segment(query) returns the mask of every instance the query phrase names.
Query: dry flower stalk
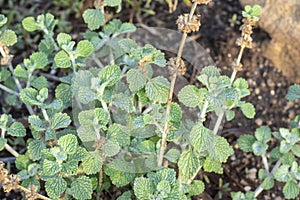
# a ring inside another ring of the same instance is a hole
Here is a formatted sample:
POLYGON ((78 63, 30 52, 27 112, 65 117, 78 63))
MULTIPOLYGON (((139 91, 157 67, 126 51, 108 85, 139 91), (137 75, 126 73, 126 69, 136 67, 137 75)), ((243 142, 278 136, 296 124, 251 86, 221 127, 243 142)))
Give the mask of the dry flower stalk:
POLYGON ((193 3, 203 4, 207 4, 211 2, 213 0, 192 0, 193 3))
POLYGON ((184 33, 187 34, 192 32, 199 31, 200 25, 201 27, 200 19, 200 15, 193 15, 191 19, 189 19, 189 14, 184 14, 179 16, 176 23, 178 24, 178 29, 184 33))
POLYGON ((186 66, 183 60, 181 58, 179 64, 179 65, 177 68, 176 62, 177 58, 170 58, 167 64, 168 69, 171 76, 175 73, 177 73, 179 75, 183 76, 186 72, 186 66))

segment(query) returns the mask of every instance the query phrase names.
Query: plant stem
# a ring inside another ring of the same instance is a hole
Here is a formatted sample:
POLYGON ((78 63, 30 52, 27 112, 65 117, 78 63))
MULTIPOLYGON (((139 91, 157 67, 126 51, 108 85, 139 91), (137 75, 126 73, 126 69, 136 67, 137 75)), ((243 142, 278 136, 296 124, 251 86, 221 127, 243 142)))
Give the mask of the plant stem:
POLYGON ((267 172, 269 173, 269 165, 265 154, 263 154, 262 157, 262 161, 267 172))
MULTIPOLYGON (((20 185, 18 185, 18 189, 19 189, 27 193, 32 193, 32 191, 20 185)), ((38 198, 44 200, 51 200, 51 199, 44 196, 40 194, 36 193, 35 193, 38 198)))
MULTIPOLYGON (((22 91, 22 87, 18 79, 13 75, 12 76, 17 87, 20 93, 22 91)), ((34 113, 32 107, 25 104, 25 105, 27 109, 30 114, 30 115, 34 115, 34 113)), ((3 47, 0 46, 0 52, 1 54, 4 58, 8 56, 7 55, 4 50, 3 47)), ((13 74, 14 71, 12 66, 11 61, 8 66, 9 69, 12 74, 13 74)))
POLYGON ((5 146, 4 146, 7 151, 11 153, 14 157, 18 157, 19 155, 19 153, 14 150, 9 144, 5 144, 5 146))
MULTIPOLYGON (((281 159, 279 159, 274 166, 272 170, 268 175, 269 176, 273 176, 274 173, 278 168, 281 164, 281 159)), ((262 182, 256 189, 254 192, 255 193, 255 197, 256 197, 264 190, 262 186, 262 182)))
MULTIPOLYGON (((178 51, 177 55, 175 73, 172 75, 171 80, 169 94, 167 103, 166 114, 168 120, 170 114, 171 104, 172 102, 174 89, 177 76, 177 72, 183 51, 183 50, 187 36, 187 33, 183 33, 178 51)), ((165 123, 164 126, 164 131, 162 135, 161 144, 159 155, 157 161, 158 167, 160 167, 162 166, 164 153, 167 145, 167 137, 169 130, 168 121, 167 119, 165 123)), ((193 5, 189 14, 189 20, 191 20, 194 14, 196 8, 198 4, 196 1, 193 5)))
POLYGON ((19 93, 16 92, 1 84, 0 85, 0 89, 1 89, 11 94, 19 96, 19 93))
POLYGON ((49 117, 45 109, 42 108, 41 110, 45 120, 50 124, 51 122, 49 117))
MULTIPOLYGON (((217 119, 217 121, 214 127, 213 131, 215 135, 217 134, 219 129, 225 113, 227 109, 226 107, 223 107, 222 110, 217 119)), ((245 47, 245 45, 242 45, 239 52, 235 65, 238 66, 240 65, 242 57, 245 47)), ((233 70, 233 72, 231 76, 231 83, 232 85, 236 77, 238 71, 235 67, 233 70)))

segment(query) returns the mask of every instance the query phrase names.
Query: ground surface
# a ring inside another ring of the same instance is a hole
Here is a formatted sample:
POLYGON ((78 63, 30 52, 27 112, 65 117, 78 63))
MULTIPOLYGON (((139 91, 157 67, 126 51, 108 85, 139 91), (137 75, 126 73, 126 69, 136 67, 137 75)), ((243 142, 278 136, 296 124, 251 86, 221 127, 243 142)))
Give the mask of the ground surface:
MULTIPOLYGON (((225 123, 222 132, 235 148, 236 140, 239 135, 246 133, 253 133, 256 128, 261 125, 269 125, 273 130, 277 130, 281 127, 288 127, 289 119, 300 113, 299 106, 299 101, 295 103, 290 103, 284 98, 291 83, 288 78, 283 76, 281 72, 275 69, 270 61, 262 57, 261 48, 263 43, 269 40, 268 34, 258 28, 254 32, 254 48, 246 51, 243 57, 242 62, 245 70, 239 73, 237 76, 247 78, 250 87, 251 95, 245 99, 251 102, 256 106, 256 116, 254 120, 245 119, 238 110, 235 120, 225 123)), ((208 6, 199 8, 196 12, 202 15, 201 20, 202 25, 200 31, 192 36, 209 54, 213 60, 223 73, 230 75, 231 71, 231 63, 236 56, 239 49, 235 44, 236 37, 239 37, 239 25, 229 21, 235 13, 240 21, 241 17, 240 13, 242 8, 237 0, 214 0, 214 2, 208 6)), ((223 175, 211 174, 202 174, 197 177, 202 178, 207 177, 210 182, 206 187, 205 194, 201 197, 204 199, 230 199, 230 192, 248 189, 254 190, 259 184, 257 181, 256 173, 262 165, 260 158, 255 157, 251 154, 246 154, 236 148, 235 153, 225 165, 223 175), (221 188, 219 180, 223 180, 223 186, 221 188), (229 182, 228 186, 224 185, 229 182)), ((184 3, 180 3, 177 9, 174 13, 170 14, 167 6, 155 2, 150 6, 158 14, 153 15, 142 13, 138 18, 135 11, 127 8, 120 14, 116 15, 124 21, 132 20, 138 26, 161 27, 176 30, 176 26, 175 21, 180 13, 189 11, 189 9, 184 3)), ((55 15, 61 16, 65 12, 63 8, 55 9, 51 3, 47 3, 40 1, 31 1, 25 7, 18 7, 18 3, 14 5, 15 9, 25 16, 27 16, 26 9, 30 9, 33 4, 35 8, 32 12, 34 15, 41 13, 50 8, 56 11, 55 15)), ((68 26, 77 35, 76 31, 85 30, 81 18, 76 19, 74 13, 70 11, 71 15, 66 15, 66 19, 71 19, 72 23, 68 26)), ((258 199, 283 199, 281 192, 282 185, 278 184, 276 189, 262 193, 258 199)), ((191 83, 196 84, 195 77, 199 72, 192 67, 188 69, 186 79, 191 83)), ((20 199, 19 193, 12 193, 7 196, 0 189, 0 199, 20 199)), ((15 49, 15 57, 14 64, 21 62, 22 53, 15 49)), ((9 6, 0 0, 0 8, 9 9, 9 6)), ((0 157, 5 158, 11 155, 1 151, 0 157)), ((25 150, 22 145, 17 145, 20 150, 25 150)), ((26 54, 30 52, 30 45, 28 45, 26 54)), ((15 172, 13 163, 10 169, 15 172)), ((18 109, 19 115, 22 112, 18 109)))

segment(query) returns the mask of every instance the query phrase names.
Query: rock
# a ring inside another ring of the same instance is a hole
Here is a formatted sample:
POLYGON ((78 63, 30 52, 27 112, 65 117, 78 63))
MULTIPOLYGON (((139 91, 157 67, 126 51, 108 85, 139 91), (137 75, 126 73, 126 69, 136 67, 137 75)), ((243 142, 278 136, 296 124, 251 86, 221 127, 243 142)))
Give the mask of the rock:
POLYGON ((285 76, 287 76, 290 80, 295 82, 300 83, 300 15, 300 1, 298 0, 239 0, 243 6, 247 5, 252 5, 256 4, 261 5, 263 9, 262 12, 259 23, 259 26, 269 34, 272 39, 264 45, 263 50, 264 56, 271 60, 277 68, 281 70, 285 76))

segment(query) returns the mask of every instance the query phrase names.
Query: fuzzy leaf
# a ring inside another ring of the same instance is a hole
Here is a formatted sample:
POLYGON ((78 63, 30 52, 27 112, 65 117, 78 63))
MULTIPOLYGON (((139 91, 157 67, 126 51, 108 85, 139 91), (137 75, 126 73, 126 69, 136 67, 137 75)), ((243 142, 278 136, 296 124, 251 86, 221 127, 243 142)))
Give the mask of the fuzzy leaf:
POLYGON ((263 126, 261 127, 256 129, 255 134, 256 139, 259 141, 264 142, 262 143, 267 143, 271 138, 271 129, 267 126, 263 126))
POLYGON ((129 33, 135 32, 136 30, 136 28, 133 24, 129 23, 122 23, 122 24, 118 31, 116 31, 120 34, 129 33))
POLYGON ((166 78, 159 76, 152 79, 147 83, 146 88, 146 93, 149 99, 155 102, 162 103, 166 103, 168 99, 169 91, 170 84, 166 78))
POLYGON ((72 97, 72 91, 70 87, 70 85, 63 83, 62 83, 58 85, 55 90, 55 97, 58 99, 60 99, 64 102, 62 103, 66 103, 70 101, 72 97))
POLYGON ((71 63, 69 55, 63 50, 59 51, 55 56, 54 59, 56 66, 56 68, 70 68, 72 64, 71 63))
POLYGON ((287 199, 296 199, 294 198, 299 197, 299 186, 296 181, 290 180, 292 181, 289 181, 284 185, 283 190, 284 197, 287 199))
POLYGON ((56 198, 60 196, 67 188, 67 182, 60 176, 57 177, 48 179, 45 184, 45 188, 48 195, 52 198, 56 198))
POLYGON ((85 176, 81 176, 81 177, 74 179, 76 180, 72 182, 70 190, 71 194, 75 199, 82 200, 91 199, 92 197, 92 192, 93 192, 91 180, 87 177, 85 176))
POLYGON ((26 130, 22 123, 18 122, 14 122, 7 130, 8 134, 12 136, 18 137, 22 137, 26 136, 26 130))
POLYGON ((220 77, 220 74, 218 70, 215 66, 206 66, 208 67, 204 67, 201 72, 199 77, 198 78, 199 81, 203 84, 209 88, 209 85, 216 80, 220 77))
POLYGON ((37 89, 37 90, 41 90, 42 88, 46 88, 48 87, 48 83, 46 78, 42 76, 41 76, 37 78, 35 78, 32 82, 31 80, 30 86, 31 86, 37 89))
POLYGON ((254 104, 249 103, 245 103, 241 105, 241 110, 242 112, 246 117, 251 119, 254 118, 255 114, 255 109, 253 105, 254 104))
POLYGON ((30 61, 34 64, 34 69, 42 69, 48 64, 48 60, 47 55, 43 52, 37 52, 33 53, 30 57, 30 61))
POLYGON ((46 146, 42 141, 38 140, 31 140, 28 144, 27 148, 28 148, 29 157, 34 161, 36 161, 40 159, 42 155, 42 150, 46 148, 46 146))
POLYGON ((78 91, 78 99, 81 103, 86 104, 87 104, 95 100, 96 98, 97 100, 97 94, 93 91, 89 88, 91 87, 86 87, 82 86, 84 87, 80 87, 78 91))
POLYGON ((248 96, 250 93, 249 89, 247 88, 249 87, 248 83, 245 79, 241 78, 239 78, 235 80, 233 84, 233 86, 236 90, 237 89, 240 99, 241 98, 248 96))
POLYGON ((272 188, 273 188, 274 184, 274 178, 272 177, 267 177, 263 180, 262 184, 262 188, 266 190, 268 190, 272 188))
POLYGON ((286 97, 289 101, 293 101, 300 98, 300 85, 294 84, 296 85, 290 86, 290 87, 288 91, 288 93, 286 97))
POLYGON ((55 113, 53 117, 51 119, 51 128, 56 130, 57 129, 66 128, 70 125, 71 121, 70 117, 65 113, 55 113))
POLYGON ((4 31, 0 36, 0 42, 1 42, 7 46, 11 46, 15 44, 17 41, 17 37, 14 31, 8 29, 4 31))
POLYGON ((4 16, 6 15, 0 14, 0 27, 1 27, 7 23, 7 17, 4 16))
POLYGON ((256 141, 254 137, 254 136, 247 134, 240 136, 238 140, 237 139, 238 145, 242 151, 243 150, 245 152, 253 152, 252 146, 255 141, 256 141))
POLYGON ((22 25, 25 30, 29 32, 31 32, 35 31, 39 29, 39 27, 35 21, 36 20, 32 17, 27 17, 22 20, 22 25))
POLYGON ((205 89, 198 89, 196 86, 192 85, 188 85, 183 88, 182 88, 178 94, 179 101, 185 105, 186 106, 193 108, 200 105, 204 99, 205 89))
POLYGON ((180 156, 180 151, 174 148, 170 149, 165 155, 165 158, 169 160, 170 162, 177 163, 180 156))
POLYGON ((42 102, 41 102, 37 99, 38 91, 33 88, 26 88, 22 90, 20 94, 20 98, 22 102, 28 105, 32 105, 31 106, 35 105, 39 106, 42 105, 42 102))
POLYGON ((103 153, 108 157, 112 157, 119 153, 120 149, 121 149, 118 143, 110 140, 106 140, 106 142, 103 146, 103 153))
POLYGON ((199 180, 192 180, 194 181, 190 184, 192 185, 189 185, 189 191, 188 189, 189 196, 200 195, 203 191, 204 193, 205 186, 203 182, 199 180))
POLYGON ((173 102, 171 103, 170 114, 170 121, 176 122, 180 122, 182 117, 182 111, 180 107, 177 103, 173 102))
POLYGON ((275 179, 282 182, 286 182, 292 179, 291 178, 289 175, 289 167, 291 166, 287 165, 282 165, 275 171, 274 175, 275 179))
POLYGON ((127 191, 123 193, 121 193, 123 194, 116 199, 118 200, 132 200, 132 196, 133 196, 131 191, 127 191))
POLYGON ((46 130, 46 127, 43 122, 39 117, 35 115, 31 115, 30 117, 29 115, 28 121, 33 129, 36 131, 42 131, 46 130))
POLYGON ((225 138, 220 136, 216 136, 213 148, 212 149, 209 153, 212 159, 217 160, 220 162, 226 162, 229 156, 230 156, 234 153, 232 148, 225 138))
POLYGON ((126 75, 127 81, 129 85, 129 89, 134 93, 136 92, 145 86, 147 81, 147 77, 140 72, 139 70, 135 69, 130 69, 127 73, 126 75))
POLYGON ((88 24, 88 28, 93 31, 99 28, 100 28, 100 26, 104 25, 105 21, 105 19, 104 15, 100 10, 96 9, 88 9, 84 11, 83 16, 84 22, 88 24))
POLYGON ((118 187, 122 187, 128 184, 132 181, 134 180, 135 174, 126 172, 124 171, 120 171, 110 167, 105 167, 104 171, 110 178, 113 184, 117 186, 118 187))
POLYGON ((201 124, 197 125, 195 125, 192 129, 190 133, 190 141, 196 151, 203 154, 204 153, 210 150, 214 141, 214 136, 213 132, 209 129, 208 129, 201 124))
POLYGON ((206 157, 205 161, 204 162, 204 166, 203 164, 204 171, 209 172, 214 172, 220 174, 224 173, 223 172, 222 163, 217 160, 215 160, 210 157, 206 157))
POLYGON ((231 110, 226 110, 225 114, 227 122, 228 121, 229 121, 233 120, 235 116, 235 112, 231 110))
POLYGON ((255 141, 252 146, 253 152, 255 155, 260 156, 266 153, 266 151, 268 147, 268 145, 260 141, 255 141))
POLYGON ((118 143, 121 146, 126 146, 130 144, 130 137, 126 129, 122 125, 118 124, 113 124, 109 126, 108 131, 106 136, 108 140, 114 141, 118 143))
POLYGON ((110 65, 108 66, 107 66, 99 72, 98 76, 101 80, 102 83, 107 82, 109 83, 108 86, 112 86, 114 85, 120 80, 122 72, 119 66, 115 65, 110 65))
POLYGON ((56 163, 58 162, 52 161, 45 159, 43 163, 43 174, 47 176, 52 176, 56 174, 61 170, 61 166, 58 165, 60 164, 56 163))
POLYGON ((102 155, 102 153, 98 151, 93 151, 95 152, 89 152, 87 157, 83 160, 82 164, 83 170, 87 175, 96 174, 96 173, 100 172, 101 169, 103 164, 102 155))
POLYGON ((142 177, 138 177, 140 178, 136 178, 134 182, 134 192, 137 198, 141 200, 145 200, 152 199, 154 197, 153 193, 155 192, 155 188, 153 182, 149 179, 142 177))
POLYGON ((87 40, 84 40, 80 41, 77 45, 77 51, 76 55, 79 56, 83 57, 87 57, 92 54, 92 53, 94 49, 93 44, 87 40))
POLYGON ((58 144, 62 149, 63 152, 69 154, 74 154, 77 150, 78 146, 78 142, 76 136, 71 134, 67 134, 69 135, 65 135, 59 138, 58 143, 58 144))
POLYGON ((57 35, 57 39, 56 39, 58 43, 58 44, 61 48, 63 45, 67 45, 70 41, 71 42, 72 39, 70 35, 65 33, 60 33, 57 35))
POLYGON ((191 150, 186 150, 188 151, 184 151, 181 155, 178 162, 179 170, 179 176, 182 181, 186 181, 190 179, 196 172, 198 168, 200 165, 200 161, 197 155, 191 150))

